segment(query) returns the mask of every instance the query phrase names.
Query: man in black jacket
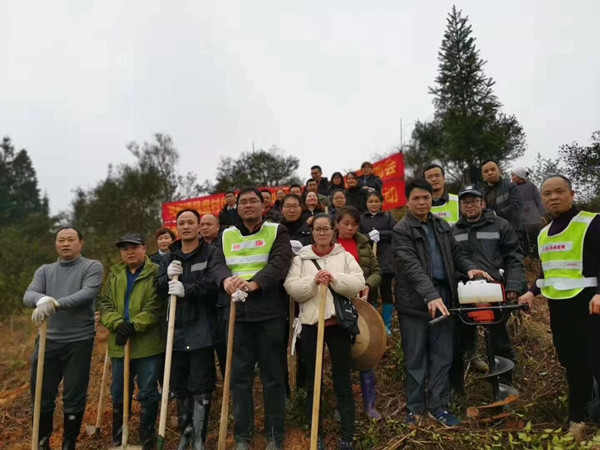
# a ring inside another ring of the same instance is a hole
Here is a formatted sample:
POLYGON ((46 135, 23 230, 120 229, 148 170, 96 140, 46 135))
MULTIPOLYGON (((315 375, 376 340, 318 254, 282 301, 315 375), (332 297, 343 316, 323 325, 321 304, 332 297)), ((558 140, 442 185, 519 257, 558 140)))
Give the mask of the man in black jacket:
POLYGON ((449 225, 442 219, 430 213, 432 205, 432 186, 425 180, 415 180, 406 185, 407 206, 409 210, 404 218, 396 224, 392 232, 392 247, 398 276, 396 302, 400 325, 406 377, 405 390, 407 401, 407 425, 415 424, 419 416, 425 413, 427 407, 431 416, 447 427, 457 426, 460 422, 447 408, 449 403, 448 384, 453 351, 453 322, 447 319, 429 327, 428 321, 439 313, 449 315, 447 308, 455 303, 457 282, 454 269, 467 274, 469 278, 480 276, 491 278, 486 272, 479 270, 457 246, 449 225))
MULTIPOLYGON (((492 211, 485 209, 485 202, 480 191, 468 186, 459 193, 459 200, 462 217, 453 227, 453 234, 458 244, 458 248, 468 254, 474 263, 491 275, 495 282, 503 283, 509 300, 516 301, 526 286, 523 256, 518 237, 511 225, 492 211)), ((461 325, 458 331, 460 347, 456 349, 453 370, 453 383, 458 391, 462 390, 463 378, 463 368, 462 353, 466 350, 472 354, 476 352, 477 342, 477 327, 461 325)), ((505 323, 492 326, 492 342, 494 354, 513 360, 515 356, 505 323)), ((512 371, 500 376, 502 394, 507 395, 516 393, 510 387, 512 380, 512 371)))
POLYGON ((217 287, 213 279, 220 274, 214 272, 214 257, 215 247, 208 244, 199 236, 199 227, 200 215, 195 209, 184 209, 177 214, 177 231, 180 238, 170 246, 170 251, 161 261, 157 278, 157 292, 166 302, 170 294, 178 297, 176 312, 172 367, 173 390, 177 399, 179 424, 182 435, 180 448, 184 448, 193 443, 193 449, 203 449, 207 429, 212 393, 215 387, 216 376, 214 358, 214 347, 216 343, 217 318, 216 313, 217 287), (173 280, 175 275, 179 275, 179 280, 173 280))
POLYGON ((265 415, 265 431, 268 450, 282 449, 284 437, 285 398, 284 375, 284 353, 278 350, 286 338, 286 321, 288 314, 288 298, 283 286, 283 281, 289 269, 293 257, 287 228, 279 224, 262 221, 263 200, 260 192, 252 187, 241 191, 238 196, 238 212, 242 220, 238 227, 225 230, 222 237, 222 251, 217 251, 217 265, 226 268, 227 276, 219 275, 216 280, 228 297, 241 292, 248 294, 247 300, 237 304, 232 367, 233 414, 235 422, 234 433, 237 450, 246 450, 252 436, 253 424, 253 394, 254 366, 258 363, 263 390, 265 415))
POLYGON ((239 216, 237 212, 235 191, 231 190, 225 192, 225 198, 226 204, 220 212, 219 217, 220 229, 223 230, 228 227, 232 225, 237 225, 239 222, 239 216))
POLYGON ((519 236, 522 231, 521 212, 523 205, 520 193, 517 185, 507 180, 501 178, 501 172, 498 163, 493 160, 488 160, 483 163, 482 168, 482 176, 485 183, 485 187, 483 195, 487 208, 494 211, 497 215, 505 219, 510 223, 517 234, 519 236))

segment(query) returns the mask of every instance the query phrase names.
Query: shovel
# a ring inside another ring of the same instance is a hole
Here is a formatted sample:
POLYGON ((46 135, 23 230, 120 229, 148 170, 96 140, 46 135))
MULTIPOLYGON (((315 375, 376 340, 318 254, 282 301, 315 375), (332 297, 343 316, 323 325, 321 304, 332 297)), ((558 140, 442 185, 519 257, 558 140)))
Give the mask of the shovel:
POLYGON ((124 366, 123 407, 123 415, 122 438, 122 445, 118 447, 111 447, 110 450, 142 450, 141 446, 128 445, 129 424, 130 394, 130 340, 128 339, 125 345, 124 352, 124 366))
POLYGON ((230 307, 227 346, 227 354, 225 370, 225 375, 223 389, 222 406, 220 420, 218 446, 218 450, 226 450, 226 445, 227 425, 228 419, 230 386, 232 367, 233 341, 235 328, 236 310, 236 302, 230 301, 230 307))
POLYGON ((99 398, 96 422, 95 426, 91 425, 86 425, 86 431, 90 437, 100 437, 100 433, 102 424, 103 414, 105 405, 106 389, 106 381, 108 372, 109 362, 108 345, 107 345, 105 353, 102 378, 100 389, 100 394, 99 398))
MULTIPOLYGON (((157 448, 160 450, 164 450, 165 446, 166 426, 170 387, 170 380, 172 360, 172 353, 174 338, 177 300, 177 295, 171 295, 170 299, 169 308, 168 327, 166 349, 161 402, 158 439, 157 448)), ((178 280, 177 274, 172 280, 178 280)))
POLYGON ((312 414, 311 431, 310 450, 317 450, 318 440, 319 417, 321 390, 322 372, 324 334, 325 328, 324 323, 327 289, 327 285, 321 284, 321 298, 319 304, 318 329, 317 338, 314 386, 313 399, 312 414))
POLYGON ((45 320, 41 323, 38 345, 38 354, 36 374, 36 381, 34 403, 34 407, 33 428, 31 446, 32 450, 37 450, 39 445, 39 428, 40 424, 41 402, 43 378, 47 330, 47 320, 45 320))

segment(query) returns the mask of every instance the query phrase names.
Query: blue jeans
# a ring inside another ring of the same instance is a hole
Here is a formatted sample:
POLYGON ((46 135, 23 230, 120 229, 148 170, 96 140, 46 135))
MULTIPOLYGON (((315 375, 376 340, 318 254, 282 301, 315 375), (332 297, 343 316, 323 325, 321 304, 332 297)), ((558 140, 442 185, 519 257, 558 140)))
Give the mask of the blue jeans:
MULTIPOLYGON (((130 394, 133 394, 133 382, 134 376, 137 377, 137 383, 139 391, 137 399, 141 402, 151 402, 160 400, 160 395, 158 391, 158 382, 163 364, 163 355, 160 354, 144 358, 131 359, 130 364, 130 394)), ((111 358, 112 374, 111 394, 113 403, 123 403, 124 369, 123 358, 111 358)))

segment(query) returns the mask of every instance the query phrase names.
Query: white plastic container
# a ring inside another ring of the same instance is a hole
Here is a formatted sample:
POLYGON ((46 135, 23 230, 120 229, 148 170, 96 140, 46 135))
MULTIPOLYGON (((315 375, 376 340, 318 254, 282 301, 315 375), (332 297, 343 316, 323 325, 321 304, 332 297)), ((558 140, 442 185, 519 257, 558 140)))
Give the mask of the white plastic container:
POLYGON ((459 282, 458 287, 458 295, 460 305, 470 304, 493 303, 497 303, 504 302, 504 289, 501 283, 492 283, 485 280, 474 280, 472 281, 468 281, 465 285, 463 282, 459 282))

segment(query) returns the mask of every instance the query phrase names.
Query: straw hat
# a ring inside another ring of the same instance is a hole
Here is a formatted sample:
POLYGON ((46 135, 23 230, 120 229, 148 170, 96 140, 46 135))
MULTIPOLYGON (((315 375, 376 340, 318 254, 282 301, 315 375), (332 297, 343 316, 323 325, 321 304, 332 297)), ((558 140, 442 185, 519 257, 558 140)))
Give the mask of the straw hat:
POLYGON ((387 337, 384 323, 378 311, 370 304, 366 301, 359 299, 353 299, 352 301, 359 315, 358 324, 360 330, 360 334, 356 336, 356 341, 352 348, 351 353, 354 370, 368 370, 374 368, 382 357, 386 348, 387 337))

